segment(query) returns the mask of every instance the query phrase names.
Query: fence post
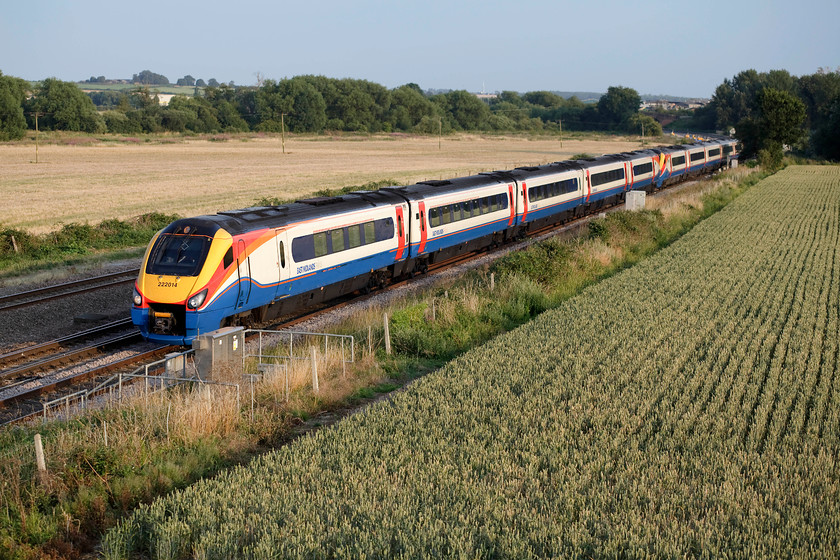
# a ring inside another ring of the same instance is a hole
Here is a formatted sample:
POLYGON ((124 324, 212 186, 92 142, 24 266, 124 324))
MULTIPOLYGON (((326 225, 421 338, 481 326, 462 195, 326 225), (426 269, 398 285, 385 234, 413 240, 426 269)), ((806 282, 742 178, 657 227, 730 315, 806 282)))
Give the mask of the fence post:
POLYGON ((384 320, 384 334, 386 350, 386 354, 391 355, 391 342, 389 328, 389 321, 387 313, 383 314, 384 320))
POLYGON ((313 390, 315 394, 319 393, 319 387, 317 367, 317 350, 313 345, 311 348, 312 376, 312 380, 313 390))
POLYGON ((343 368, 342 376, 345 380, 346 378, 346 370, 345 347, 345 340, 342 336, 341 341, 341 350, 342 370, 343 368))
POLYGON ((291 359, 288 359, 284 365, 285 375, 286 402, 290 401, 290 371, 291 359))
POLYGON ((107 449, 108 445, 107 423, 107 422, 103 420, 103 427, 104 445, 107 449))
POLYGON ((490 291, 493 292, 495 287, 495 273, 493 272, 491 272, 490 277, 490 291))
POLYGON ((34 437, 35 450, 37 467, 40 481, 44 484, 47 472, 46 470, 45 459, 41 436, 40 434, 35 434, 34 437))

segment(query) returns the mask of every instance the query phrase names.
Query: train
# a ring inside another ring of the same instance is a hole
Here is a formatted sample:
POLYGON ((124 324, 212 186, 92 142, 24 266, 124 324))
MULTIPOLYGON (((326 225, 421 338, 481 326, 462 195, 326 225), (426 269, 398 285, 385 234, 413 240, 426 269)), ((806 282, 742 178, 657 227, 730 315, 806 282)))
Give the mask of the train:
POLYGON ((384 287, 393 279, 426 273, 429 266, 461 254, 498 246, 541 228, 562 223, 622 202, 630 190, 652 191, 727 166, 739 151, 735 140, 724 138, 485 173, 445 180, 424 181, 412 185, 387 187, 374 191, 357 191, 341 196, 308 198, 284 205, 254 207, 177 220, 156 234, 147 248, 133 292, 132 320, 146 340, 175 345, 189 346, 196 337, 226 326, 259 323, 296 312, 344 295, 384 287))

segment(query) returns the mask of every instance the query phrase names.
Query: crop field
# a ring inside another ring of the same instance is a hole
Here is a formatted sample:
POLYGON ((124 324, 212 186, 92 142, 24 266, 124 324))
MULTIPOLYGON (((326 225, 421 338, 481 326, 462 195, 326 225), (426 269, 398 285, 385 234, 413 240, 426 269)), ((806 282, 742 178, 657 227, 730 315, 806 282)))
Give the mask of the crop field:
POLYGON ((94 224, 107 219, 129 219, 152 211, 190 216, 250 206, 264 197, 284 199, 302 198, 317 191, 386 180, 407 184, 422 180, 448 178, 476 172, 557 161, 582 153, 599 154, 637 149, 640 145, 637 140, 596 136, 562 140, 562 148, 557 137, 474 136, 466 135, 444 137, 439 146, 437 137, 380 134, 372 137, 288 136, 284 153, 280 136, 241 135, 206 138, 158 137, 153 139, 127 138, 106 140, 88 136, 60 138, 63 143, 41 143, 35 165, 35 144, 0 144, 0 196, 4 202, 0 226, 27 229, 31 234, 57 230, 62 223, 87 222, 94 224))
POLYGON ((466 354, 386 401, 251 463, 142 507, 104 538, 105 557, 120 558, 140 553, 154 558, 393 557, 525 558, 532 557, 648 557, 807 558, 835 556, 840 545, 840 400, 838 340, 840 306, 840 167, 791 167, 757 185, 658 254, 591 287, 551 312, 466 354))

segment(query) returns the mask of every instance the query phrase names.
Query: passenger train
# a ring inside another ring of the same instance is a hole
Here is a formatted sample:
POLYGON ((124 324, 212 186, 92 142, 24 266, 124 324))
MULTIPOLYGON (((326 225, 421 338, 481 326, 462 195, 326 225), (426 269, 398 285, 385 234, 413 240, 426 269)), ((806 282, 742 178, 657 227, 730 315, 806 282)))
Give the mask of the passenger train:
POLYGON ((686 178, 724 167, 737 153, 735 140, 723 139, 622 153, 444 180, 425 181, 409 186, 397 186, 333 197, 312 198, 281 206, 254 207, 175 221, 157 234, 147 249, 133 295, 132 319, 147 340, 188 346, 195 337, 227 325, 266 321, 345 294, 384 286, 393 278, 425 272, 430 265, 457 255, 498 245, 544 226, 561 223, 624 201, 627 191, 644 190, 650 192, 686 178))

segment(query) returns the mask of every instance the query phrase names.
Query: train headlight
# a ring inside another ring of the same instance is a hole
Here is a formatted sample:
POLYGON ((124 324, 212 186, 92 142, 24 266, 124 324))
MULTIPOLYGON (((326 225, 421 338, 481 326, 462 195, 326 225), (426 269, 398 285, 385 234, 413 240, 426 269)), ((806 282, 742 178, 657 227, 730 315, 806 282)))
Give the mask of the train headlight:
POLYGON ((208 290, 206 287, 205 289, 191 297, 187 302, 187 307, 191 309, 196 309, 200 307, 204 302, 208 294, 208 290))
POLYGON ((143 301, 142 295, 139 292, 136 287, 135 287, 133 291, 133 302, 135 306, 139 307, 142 305, 143 301))

